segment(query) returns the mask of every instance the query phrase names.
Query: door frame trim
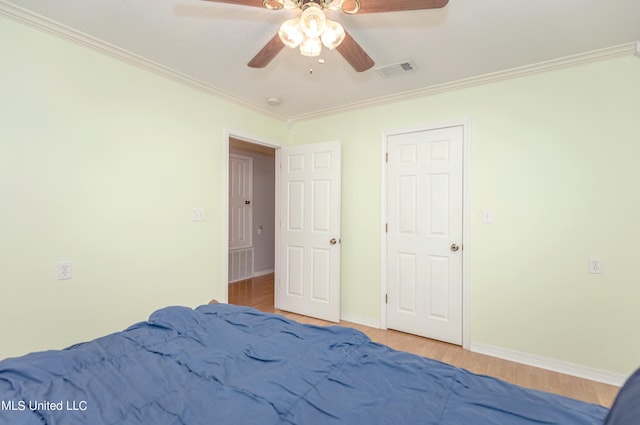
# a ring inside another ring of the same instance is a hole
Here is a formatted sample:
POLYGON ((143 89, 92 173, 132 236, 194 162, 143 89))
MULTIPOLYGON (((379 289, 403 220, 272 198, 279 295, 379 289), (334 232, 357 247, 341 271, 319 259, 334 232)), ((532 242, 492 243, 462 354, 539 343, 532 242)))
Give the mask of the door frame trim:
MULTIPOLYGON (((228 289, 229 271, 228 267, 229 247, 228 239, 229 229, 229 166, 230 144, 230 138, 232 138, 253 144, 260 145, 275 149, 277 156, 279 150, 284 144, 267 139, 247 134, 243 132, 230 129, 224 129, 223 134, 223 163, 221 168, 223 173, 222 179, 224 200, 223 201, 223 227, 226 237, 222 237, 222 253, 225 260, 222 266, 223 270, 223 279, 224 285, 222 302, 228 303, 228 289)), ((279 240, 278 235, 276 231, 275 239, 274 256, 274 276, 278 277, 279 252, 278 254, 279 240)), ((276 190, 275 209, 275 218, 277 223, 279 215, 279 204, 276 190)), ((278 180, 277 171, 276 169, 275 183, 277 186, 278 180)))
POLYGON ((386 297, 388 289, 387 274, 387 235, 386 231, 388 194, 387 193, 387 169, 386 156, 389 136, 414 132, 435 130, 445 128, 461 126, 463 131, 463 222, 462 297, 462 348, 470 350, 470 292, 471 284, 470 280, 471 248, 470 240, 471 207, 470 203, 471 197, 471 157, 470 153, 471 137, 471 118, 463 118, 455 120, 437 123, 432 123, 383 131, 381 138, 381 206, 380 240, 381 252, 381 264, 380 325, 381 329, 387 329, 387 308, 386 297))

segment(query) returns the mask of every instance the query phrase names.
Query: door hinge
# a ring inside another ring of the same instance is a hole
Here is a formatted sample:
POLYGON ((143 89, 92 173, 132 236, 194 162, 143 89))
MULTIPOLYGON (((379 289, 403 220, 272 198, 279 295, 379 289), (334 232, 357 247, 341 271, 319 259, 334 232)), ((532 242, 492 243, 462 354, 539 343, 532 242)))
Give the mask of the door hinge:
POLYGON ((385 304, 388 304, 388 294, 385 294, 385 304))
POLYGON ((389 161, 389 154, 387 151, 385 154, 385 162, 388 163, 389 161))
POLYGON ((385 233, 388 233, 388 223, 385 223, 385 233))

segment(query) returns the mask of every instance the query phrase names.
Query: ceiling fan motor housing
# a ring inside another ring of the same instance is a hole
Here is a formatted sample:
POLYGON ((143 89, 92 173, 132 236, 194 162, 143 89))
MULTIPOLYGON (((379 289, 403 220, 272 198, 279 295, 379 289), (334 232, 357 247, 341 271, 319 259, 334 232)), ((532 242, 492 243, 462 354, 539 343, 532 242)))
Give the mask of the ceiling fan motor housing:
POLYGON ((326 1, 316 0, 301 0, 302 1, 299 1, 300 5, 299 7, 303 10, 304 10, 311 5, 309 4, 314 4, 320 7, 320 8, 324 8, 325 6, 326 1))
POLYGON ((360 0, 340 0, 337 5, 331 5, 337 1, 335 0, 263 0, 262 2, 264 7, 271 10, 279 10, 285 7, 292 8, 298 8, 304 11, 304 10, 313 5, 322 9, 331 9, 340 10, 347 14, 356 14, 361 8, 360 0), (288 6, 285 5, 286 2, 288 6))
POLYGON ((357 13, 360 9, 361 5, 359 0, 342 0, 338 2, 334 0, 298 0, 299 6, 303 11, 309 3, 313 3, 318 5, 323 9, 327 8, 332 9, 340 10, 347 14, 353 14, 357 13), (337 3, 335 5, 332 3, 337 3))

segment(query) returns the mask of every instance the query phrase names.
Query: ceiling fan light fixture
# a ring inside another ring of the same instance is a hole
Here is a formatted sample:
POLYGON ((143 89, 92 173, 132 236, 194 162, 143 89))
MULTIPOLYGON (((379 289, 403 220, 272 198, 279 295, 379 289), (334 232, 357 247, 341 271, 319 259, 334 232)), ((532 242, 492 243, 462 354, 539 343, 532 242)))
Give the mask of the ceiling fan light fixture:
MULTIPOLYGON (((320 57, 323 45, 330 50, 336 49, 348 36, 340 23, 330 20, 325 16, 324 9, 341 10, 346 13, 357 13, 360 8, 360 0, 263 0, 264 6, 268 8, 289 8, 293 6, 300 8, 302 12, 299 17, 285 21, 281 26, 275 39, 281 41, 284 46, 291 48, 298 47, 301 55, 309 57, 320 57)), ((361 67, 359 62, 357 67, 350 61, 356 70, 365 70, 371 67, 373 63, 357 44, 351 40, 351 44, 356 46, 362 52, 362 56, 368 58, 371 64, 367 63, 361 67)))
POLYGON ((290 48, 296 48, 302 43, 305 36, 300 25, 300 18, 295 18, 286 21, 282 24, 278 33, 279 36, 284 45, 290 48))
POLYGON ((305 8, 300 17, 300 26, 307 37, 312 38, 318 38, 326 28, 326 18, 320 6, 315 3, 307 3, 305 8))
POLYGON ((345 38, 346 34, 343 27, 338 23, 334 21, 327 19, 326 22, 326 28, 321 37, 322 44, 328 48, 328 49, 332 50, 339 46, 345 38))
POLYGON ((313 38, 309 37, 305 37, 303 41, 300 45, 300 54, 304 56, 313 57, 319 56, 321 52, 322 48, 322 43, 318 37, 313 38))
POLYGON ((348 14, 354 14, 358 13, 361 7, 360 0, 342 0, 340 3, 340 10, 345 13, 348 14))
POLYGON ((323 8, 331 10, 340 10, 340 4, 343 0, 323 0, 322 4, 323 8))
POLYGON ((273 10, 278 10, 282 9, 285 5, 285 0, 263 0, 263 4, 265 8, 273 10))

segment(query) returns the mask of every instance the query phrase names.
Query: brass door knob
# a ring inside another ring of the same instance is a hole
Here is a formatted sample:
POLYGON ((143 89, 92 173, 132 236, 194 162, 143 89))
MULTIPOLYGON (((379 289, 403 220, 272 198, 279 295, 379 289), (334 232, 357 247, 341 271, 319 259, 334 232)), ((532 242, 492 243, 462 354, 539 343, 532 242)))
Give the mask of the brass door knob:
POLYGON ((451 251, 456 252, 461 248, 456 244, 454 242, 450 247, 451 251))

